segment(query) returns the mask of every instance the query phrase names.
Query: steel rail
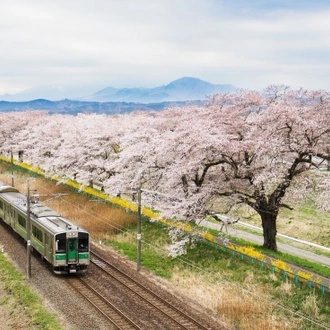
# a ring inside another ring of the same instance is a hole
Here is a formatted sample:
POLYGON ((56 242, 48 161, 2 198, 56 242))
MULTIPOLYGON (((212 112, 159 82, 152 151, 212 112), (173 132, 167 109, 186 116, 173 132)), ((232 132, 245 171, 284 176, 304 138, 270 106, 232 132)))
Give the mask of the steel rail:
POLYGON ((139 326, 113 304, 104 297, 95 289, 83 279, 75 276, 75 277, 66 278, 66 282, 72 287, 80 294, 90 303, 112 323, 117 329, 122 330, 130 330, 128 329, 137 330, 143 330, 139 326))
POLYGON ((147 303, 167 317, 181 329, 190 330, 211 330, 193 318, 177 307, 172 305, 172 303, 167 301, 163 298, 142 284, 138 282, 133 278, 116 267, 93 251, 90 251, 92 257, 91 262, 126 288, 141 298, 147 303))

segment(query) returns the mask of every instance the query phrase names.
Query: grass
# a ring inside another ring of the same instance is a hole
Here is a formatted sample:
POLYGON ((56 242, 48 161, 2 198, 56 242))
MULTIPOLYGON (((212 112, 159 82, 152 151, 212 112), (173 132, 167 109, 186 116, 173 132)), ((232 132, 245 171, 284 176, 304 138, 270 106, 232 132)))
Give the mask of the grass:
POLYGON ((311 262, 311 261, 304 259, 285 253, 278 251, 277 252, 266 249, 259 245, 253 244, 243 239, 236 238, 231 236, 231 241, 244 246, 250 246, 254 247, 257 251, 261 252, 270 256, 287 262, 306 269, 316 273, 322 276, 329 277, 330 279, 330 267, 325 267, 319 264, 311 262))
MULTIPOLYGON (((247 261, 242 261, 225 252, 219 251, 205 244, 199 243, 197 248, 189 251, 187 255, 173 259, 167 256, 167 248, 170 243, 167 230, 153 224, 142 221, 142 241, 141 266, 148 269, 160 277, 156 280, 162 285, 179 291, 216 313, 220 322, 229 327, 245 330, 274 329, 323 329, 323 327, 308 318, 314 319, 330 328, 330 313, 329 294, 322 295, 318 290, 308 289, 306 285, 295 285, 291 280, 285 280, 279 275, 252 265, 247 261)), ((136 219, 134 215, 110 208, 108 205, 92 202, 88 196, 77 196, 72 191, 68 191, 66 196, 48 201, 49 206, 66 216, 91 232, 95 241, 102 240, 103 244, 110 246, 130 259, 136 262, 136 219)), ((35 184, 41 193, 65 192, 64 187, 59 186, 55 187, 53 183, 38 178, 35 184)), ((20 180, 23 190, 26 184, 24 175, 19 175, 16 179, 17 185, 20 180)), ((7 177, 9 183, 10 173, 1 174, 0 181, 7 177)), ((277 253, 275 257, 288 258, 293 257, 277 253)), ((310 267, 305 260, 299 260, 304 265, 310 267)), ((0 172, 6 172, 5 168, 0 166, 0 172)), ((295 263, 299 261, 295 257, 291 262, 295 263)))
MULTIPOLYGON (((294 200, 285 202, 294 208, 291 210, 284 208, 281 209, 277 218, 277 230, 279 233, 315 243, 323 246, 330 247, 330 222, 329 213, 316 209, 316 200, 318 199, 318 195, 316 194, 307 199, 298 201, 294 200)), ((259 215, 246 205, 240 205, 236 208, 232 208, 228 215, 234 218, 239 217, 241 221, 260 227, 261 227, 261 220, 259 215)), ((228 210, 228 204, 226 199, 224 198, 218 200, 216 205, 218 210, 228 210)))
MULTIPOLYGON (((305 329, 322 329, 317 325, 312 323, 307 319, 311 316, 330 327, 329 315, 330 311, 328 295, 323 296, 317 291, 311 290, 302 285, 296 285, 291 281, 283 281, 280 275, 273 274, 268 270, 254 267, 247 261, 243 262, 226 253, 220 252, 204 244, 199 244, 198 248, 190 251, 184 257, 173 259, 166 257, 166 247, 168 243, 167 231, 149 223, 143 223, 142 228, 143 235, 141 265, 159 275, 169 280, 183 291, 187 290, 193 299, 200 302, 206 307, 218 312, 223 322, 228 326, 235 326, 241 329, 305 329), (281 304, 284 308, 278 308, 276 304, 281 304), (155 226, 157 230, 157 235, 155 235, 155 226)), ((127 256, 132 260, 136 262, 136 241, 133 233, 136 228, 131 228, 132 235, 120 235, 106 243, 127 256)))
POLYGON ((24 324, 24 329, 42 329, 57 330, 63 329, 57 321, 54 315, 47 310, 43 305, 41 299, 34 293, 30 289, 24 278, 8 260, 3 254, 0 254, 0 274, 1 284, 8 295, 0 300, 0 305, 4 308, 11 298, 15 301, 13 303, 19 311, 20 315, 16 315, 17 323, 12 324, 13 328, 21 328, 22 324, 21 323, 24 317, 28 320, 28 324, 24 324))

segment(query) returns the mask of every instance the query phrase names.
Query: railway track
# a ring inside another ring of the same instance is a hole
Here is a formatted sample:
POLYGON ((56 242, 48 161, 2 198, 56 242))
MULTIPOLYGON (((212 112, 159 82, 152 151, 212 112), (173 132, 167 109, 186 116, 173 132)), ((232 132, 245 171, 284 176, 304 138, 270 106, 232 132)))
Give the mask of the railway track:
POLYGON ((109 320, 116 329, 125 330, 143 330, 140 327, 121 311, 86 282, 87 281, 83 279, 78 277, 69 277, 65 279, 70 285, 100 312, 109 320))
POLYGON ((166 322, 171 322, 173 325, 172 329, 182 330, 211 330, 199 322, 183 311, 173 305, 171 302, 167 301, 160 296, 143 285, 111 264, 106 260, 94 252, 91 251, 91 262, 112 278, 111 279, 112 282, 114 280, 136 295, 158 312, 162 314, 165 319, 166 317, 166 322))

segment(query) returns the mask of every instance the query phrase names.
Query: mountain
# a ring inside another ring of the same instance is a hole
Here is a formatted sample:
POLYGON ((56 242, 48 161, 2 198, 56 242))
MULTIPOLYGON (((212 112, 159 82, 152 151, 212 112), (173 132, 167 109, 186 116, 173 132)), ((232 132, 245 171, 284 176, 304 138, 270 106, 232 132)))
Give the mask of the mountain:
POLYGON ((197 78, 188 77, 184 77, 163 86, 152 88, 120 88, 108 87, 88 96, 83 96, 79 97, 76 95, 86 95, 91 89, 86 90, 85 88, 77 87, 64 88, 53 86, 47 86, 29 89, 13 95, 7 94, 0 96, 0 111, 5 112, 14 111, 37 110, 45 110, 51 113, 61 113, 74 114, 86 112, 113 114, 129 112, 136 110, 148 111, 149 110, 154 110, 158 111, 170 106, 177 105, 181 106, 189 102, 200 104, 206 100, 205 96, 217 93, 231 92, 237 89, 231 85, 215 85, 197 78))
MULTIPOLYGON (((116 114, 129 113, 136 110, 147 111, 159 111, 171 106, 182 106, 188 103, 184 101, 172 102, 150 103, 146 104, 129 102, 105 102, 83 101, 72 100, 66 99, 58 101, 51 101, 43 99, 37 99, 31 101, 19 102, 0 101, 0 112, 15 112, 31 110, 44 110, 51 114, 67 114, 76 115, 79 113, 90 113, 107 114, 111 115, 116 114)), ((196 104, 202 104, 202 101, 195 101, 196 104)))
POLYGON ((108 87, 81 99, 86 100, 104 102, 110 101, 115 102, 140 102, 144 103, 174 101, 205 100, 206 95, 209 95, 217 93, 231 92, 237 89, 233 86, 228 84, 222 85, 215 85, 197 78, 189 77, 184 77, 177 80, 173 81, 166 85, 149 89, 147 88, 123 88, 119 89, 112 87, 108 87))
POLYGON ((16 102, 34 100, 38 99, 42 99, 53 100, 51 101, 66 99, 66 98, 71 99, 78 99, 83 96, 90 94, 91 90, 96 91, 95 87, 91 86, 83 86, 85 87, 77 86, 72 86, 66 87, 45 85, 47 86, 40 86, 27 89, 22 91, 15 94, 8 94, 0 95, 0 100, 7 101, 16 102))
POLYGON ((8 94, 0 95, 0 100, 13 102, 26 101, 38 99, 45 99, 54 101, 58 100, 67 99, 85 101, 110 102, 128 102, 151 103, 156 103, 172 101, 205 100, 205 96, 216 93, 233 92, 236 88, 230 84, 217 85, 192 77, 184 77, 169 83, 169 84, 153 88, 121 88, 107 87, 95 92, 95 86, 72 86, 68 87, 56 86, 41 86, 28 89, 15 94, 8 94))

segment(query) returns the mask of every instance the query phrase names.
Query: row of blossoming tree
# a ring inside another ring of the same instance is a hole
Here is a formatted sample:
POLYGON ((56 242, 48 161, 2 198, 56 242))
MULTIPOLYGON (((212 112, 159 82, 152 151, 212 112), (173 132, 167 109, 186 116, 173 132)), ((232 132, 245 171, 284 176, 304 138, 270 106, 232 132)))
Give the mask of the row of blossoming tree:
MULTIPOLYGON (((128 114, 113 115, 81 114, 77 116, 65 115, 50 115, 42 111, 35 111, 0 113, 0 147, 2 152, 23 150, 25 160, 49 173, 76 180, 86 184, 91 180, 102 181, 106 193, 117 194, 133 190, 141 183, 147 194, 153 191, 153 201, 166 217, 174 216, 191 221, 209 213, 210 202, 225 195, 234 204, 244 203, 259 214, 264 232, 264 246, 269 249, 276 250, 276 220, 281 207, 290 207, 290 197, 311 187, 311 177, 302 174, 307 171, 318 169, 330 159, 330 94, 324 91, 292 90, 284 86, 271 86, 262 92, 240 91, 230 94, 218 94, 210 96, 204 106, 191 105, 170 108, 160 112, 146 112, 138 111, 128 114)), ((324 180, 318 179, 318 184, 324 184, 324 180)))

